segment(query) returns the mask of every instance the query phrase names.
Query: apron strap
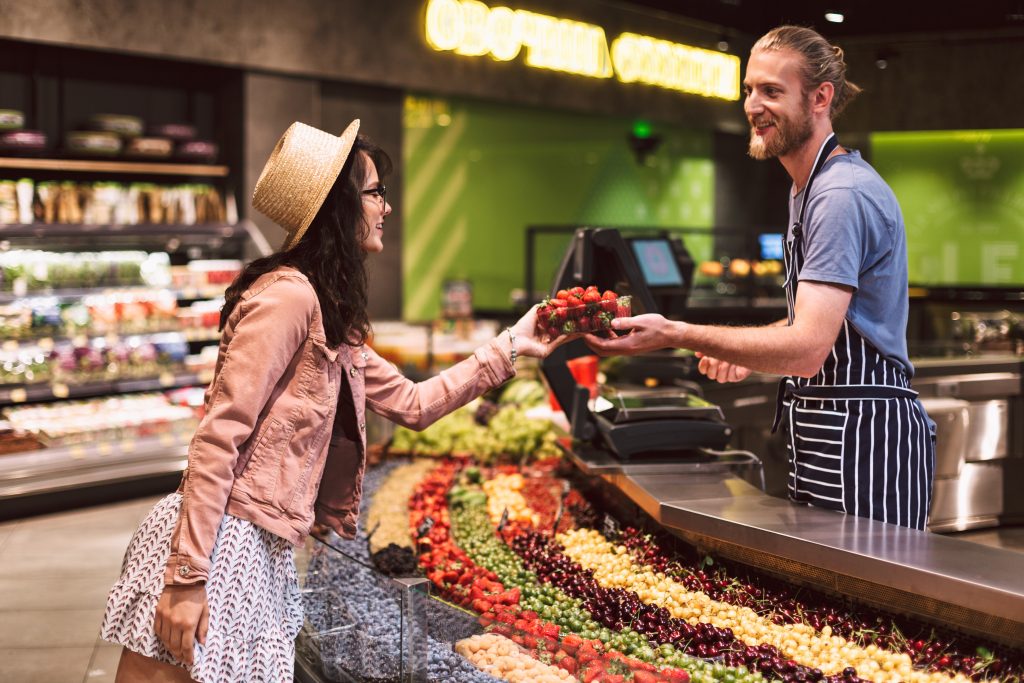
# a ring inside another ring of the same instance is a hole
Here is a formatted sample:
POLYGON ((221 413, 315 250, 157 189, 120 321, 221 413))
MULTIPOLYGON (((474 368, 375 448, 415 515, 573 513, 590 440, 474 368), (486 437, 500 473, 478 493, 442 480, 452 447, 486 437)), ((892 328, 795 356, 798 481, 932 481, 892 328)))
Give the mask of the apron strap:
POLYGON ((813 385, 798 387, 791 377, 784 377, 780 382, 778 387, 775 416, 771 432, 775 433, 781 421, 786 401, 794 402, 798 400, 834 400, 838 401, 859 400, 885 400, 903 398, 918 399, 918 392, 907 388, 883 385, 813 385))

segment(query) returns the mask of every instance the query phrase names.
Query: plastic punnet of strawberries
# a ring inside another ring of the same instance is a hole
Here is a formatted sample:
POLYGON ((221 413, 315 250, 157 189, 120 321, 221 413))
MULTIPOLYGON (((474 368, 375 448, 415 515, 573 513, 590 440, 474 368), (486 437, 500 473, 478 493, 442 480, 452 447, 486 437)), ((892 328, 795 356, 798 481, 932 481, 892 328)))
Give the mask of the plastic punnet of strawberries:
POLYGON ((548 298, 541 302, 537 312, 539 330, 551 339, 564 334, 598 332, 611 329, 612 319, 631 316, 631 296, 621 296, 611 290, 607 290, 602 293, 596 286, 591 285, 585 288, 580 286, 559 290, 554 297, 548 298))

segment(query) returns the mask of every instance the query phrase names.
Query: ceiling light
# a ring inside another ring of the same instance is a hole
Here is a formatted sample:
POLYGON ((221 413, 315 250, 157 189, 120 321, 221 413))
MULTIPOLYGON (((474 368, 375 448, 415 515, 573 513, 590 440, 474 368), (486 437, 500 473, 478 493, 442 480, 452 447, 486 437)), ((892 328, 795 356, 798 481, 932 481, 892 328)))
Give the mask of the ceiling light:
POLYGON ((844 20, 844 15, 839 12, 826 12, 824 16, 827 21, 834 23, 842 23, 844 20))

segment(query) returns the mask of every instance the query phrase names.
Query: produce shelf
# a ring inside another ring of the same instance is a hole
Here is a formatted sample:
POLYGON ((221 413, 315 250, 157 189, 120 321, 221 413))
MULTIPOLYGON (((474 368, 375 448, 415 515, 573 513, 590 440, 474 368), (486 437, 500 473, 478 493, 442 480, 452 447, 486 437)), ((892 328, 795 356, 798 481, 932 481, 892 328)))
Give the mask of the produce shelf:
POLYGON ((137 337, 144 338, 156 335, 178 334, 183 340, 191 342, 214 341, 220 338, 220 332, 213 328, 168 328, 170 329, 98 334, 81 334, 70 336, 53 335, 34 337, 7 339, 0 344, 0 349, 7 351, 14 351, 20 349, 51 348, 55 345, 66 342, 70 342, 80 346, 88 343, 92 340, 102 338, 112 344, 130 337, 137 337))
POLYGON ((199 288, 193 287, 178 289, 164 289, 141 285, 133 287, 66 288, 35 291, 30 291, 23 294, 16 294, 12 292, 0 292, 0 303, 11 303, 27 299, 40 298, 55 298, 63 300, 76 300, 88 296, 95 296, 125 294, 144 294, 152 292, 170 291, 179 299, 188 299, 192 300, 217 298, 223 296, 226 288, 210 287, 199 288))
POLYGON ((157 376, 106 381, 88 382, 78 384, 46 383, 18 386, 0 386, 0 406, 56 399, 71 399, 132 392, 152 391, 206 384, 212 379, 212 370, 197 373, 187 372, 166 372, 157 376))
POLYGON ((160 224, 150 223, 128 224, 81 224, 59 223, 30 223, 26 224, 0 224, 0 239, 21 238, 59 238, 89 236, 106 237, 113 236, 136 237, 159 237, 165 239, 175 236, 198 236, 217 237, 227 239, 247 236, 244 226, 223 223, 181 224, 160 224))
POLYGON ((162 435, 135 439, 126 439, 57 447, 0 456, 0 500, 14 499, 23 496, 57 492, 98 484, 105 484, 183 471, 186 463, 188 443, 192 430, 176 430, 162 435))
POLYGON ((128 174, 169 175, 208 177, 226 177, 229 172, 228 167, 223 165, 118 161, 102 160, 76 160, 41 158, 28 158, 0 157, 0 169, 33 170, 69 172, 128 174))

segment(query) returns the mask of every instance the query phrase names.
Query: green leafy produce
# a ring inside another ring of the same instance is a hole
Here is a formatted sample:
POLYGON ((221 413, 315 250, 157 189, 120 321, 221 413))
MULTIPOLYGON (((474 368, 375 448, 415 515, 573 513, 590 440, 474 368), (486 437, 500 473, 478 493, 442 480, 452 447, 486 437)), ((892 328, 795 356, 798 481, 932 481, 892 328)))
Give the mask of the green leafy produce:
POLYGON ((513 404, 525 407, 530 407, 544 404, 547 400, 547 390, 543 383, 534 379, 515 379, 510 382, 501 394, 499 404, 513 404))
POLYGON ((472 455, 485 464, 501 457, 516 459, 540 459, 560 456, 560 451, 556 444, 558 433, 550 422, 527 417, 524 408, 516 406, 505 406, 494 415, 487 427, 476 424, 474 417, 476 406, 471 404, 439 420, 421 432, 416 432, 402 427, 396 428, 391 446, 392 450, 420 455, 442 456, 456 454, 472 455))

